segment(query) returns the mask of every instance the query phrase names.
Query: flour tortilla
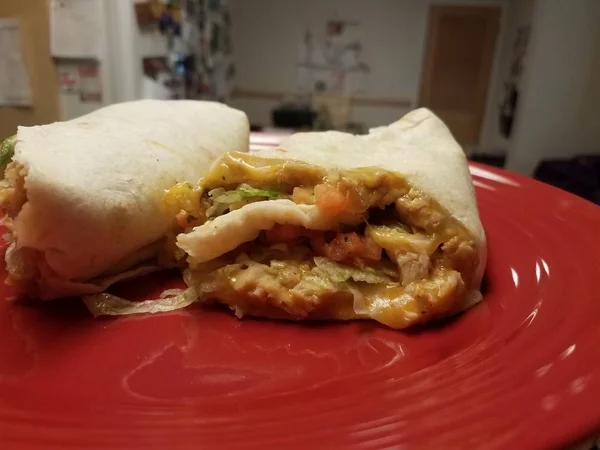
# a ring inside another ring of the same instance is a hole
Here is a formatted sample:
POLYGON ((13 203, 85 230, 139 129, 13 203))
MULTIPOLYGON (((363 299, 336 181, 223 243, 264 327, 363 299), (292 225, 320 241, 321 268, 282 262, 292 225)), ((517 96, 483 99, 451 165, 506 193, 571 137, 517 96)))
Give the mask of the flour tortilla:
MULTIPOLYGON (((301 161, 321 167, 349 169, 365 167, 379 167, 401 174, 409 184, 436 200, 471 233, 479 255, 479 265, 471 289, 478 289, 483 275, 487 255, 485 234, 480 221, 472 182, 465 154, 443 122, 428 109, 422 108, 409 113, 391 125, 370 130, 369 135, 359 136, 335 131, 296 133, 274 149, 262 150, 258 153, 261 157, 301 161)), ((188 253, 190 263, 203 262, 232 250, 243 243, 254 239, 260 230, 270 229, 276 223, 299 225, 312 229, 328 229, 314 206, 298 205, 286 200, 272 200, 246 206, 219 217, 177 238, 178 246, 188 253)))
POLYGON ((7 269, 19 263, 19 252, 24 248, 37 250, 49 269, 37 281, 37 295, 44 299, 99 292, 116 280, 153 270, 153 266, 140 267, 140 263, 155 256, 160 246, 156 245, 169 231, 173 219, 160 207, 163 191, 182 181, 194 182, 204 175, 212 162, 225 151, 247 151, 249 144, 249 123, 244 113, 215 102, 142 100, 109 106, 74 120, 33 127, 18 127, 14 160, 27 169, 25 185, 27 201, 14 221, 14 243, 7 255, 7 269), (120 273, 110 273, 115 266, 121 267, 120 273))
POLYGON ((371 129, 368 135, 359 136, 333 131, 317 133, 296 133, 281 144, 278 148, 261 151, 259 155, 265 158, 282 158, 298 160, 326 168, 338 168, 349 169, 363 167, 379 167, 399 173, 413 186, 435 199, 468 229, 479 243, 485 244, 485 235, 479 217, 471 178, 465 154, 444 123, 428 109, 422 108, 410 112, 394 123, 388 126, 371 129))

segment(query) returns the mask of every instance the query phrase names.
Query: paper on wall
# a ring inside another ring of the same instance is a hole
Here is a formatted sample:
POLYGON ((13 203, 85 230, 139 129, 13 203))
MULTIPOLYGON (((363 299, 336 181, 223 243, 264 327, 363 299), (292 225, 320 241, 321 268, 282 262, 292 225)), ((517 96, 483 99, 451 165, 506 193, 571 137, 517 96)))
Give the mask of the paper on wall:
POLYGON ((80 101, 83 103, 98 103, 102 102, 102 88, 99 64, 90 62, 80 64, 77 69, 79 80, 79 87, 80 101))
POLYGON ((20 25, 18 19, 14 18, 0 19, 0 105, 11 106, 32 106, 32 93, 28 73, 24 61, 21 44, 20 25))
POLYGON ((50 47, 52 56, 64 58, 97 58, 101 56, 103 32, 102 21, 104 17, 102 4, 102 0, 51 0, 50 7, 50 47))
POLYGON ((76 64, 70 63, 58 63, 57 66, 59 85, 62 92, 70 94, 79 92, 79 76, 76 64))

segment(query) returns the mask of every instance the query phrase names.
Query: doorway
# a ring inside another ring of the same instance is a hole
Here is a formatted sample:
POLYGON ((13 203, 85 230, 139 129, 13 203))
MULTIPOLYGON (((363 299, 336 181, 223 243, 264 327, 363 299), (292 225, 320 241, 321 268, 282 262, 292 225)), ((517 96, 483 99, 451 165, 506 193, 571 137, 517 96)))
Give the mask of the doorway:
POLYGON ((435 5, 430 7, 419 103, 435 112, 448 126, 459 143, 464 146, 478 145, 484 118, 487 98, 501 13, 501 7, 448 6, 435 5))

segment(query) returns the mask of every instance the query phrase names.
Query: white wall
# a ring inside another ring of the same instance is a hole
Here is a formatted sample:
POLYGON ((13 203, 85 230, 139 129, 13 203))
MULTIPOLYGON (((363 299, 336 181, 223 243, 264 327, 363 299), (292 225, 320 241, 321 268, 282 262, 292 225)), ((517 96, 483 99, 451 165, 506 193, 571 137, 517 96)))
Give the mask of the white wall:
POLYGON ((582 109, 582 120, 580 124, 580 131, 582 139, 582 147, 585 152, 593 152, 600 153, 600 55, 600 32, 597 32, 592 56, 591 69, 588 76, 588 81, 584 84, 585 91, 582 109))
MULTIPOLYGON (((110 53, 110 46, 108 38, 111 29, 109 15, 108 1, 115 1, 113 0, 97 0, 89 7, 96 8, 96 13, 100 18, 102 40, 99 46, 99 54, 97 58, 100 63, 99 70, 103 94, 103 101, 99 102, 81 102, 80 97, 78 93, 66 93, 59 90, 59 108, 61 120, 69 120, 91 112, 101 107, 105 104, 115 101, 113 78, 110 72, 110 65, 105 63, 110 53)), ((80 61, 76 59, 70 60, 61 59, 54 61, 59 70, 63 68, 76 71, 80 61)))
POLYGON ((76 93, 60 93, 61 119, 66 120, 91 112, 107 104, 138 99, 142 92, 142 58, 146 56, 161 56, 166 55, 166 39, 159 34, 148 32, 142 32, 137 25, 134 8, 135 2, 141 0, 98 0, 101 5, 104 29, 100 65, 103 93, 103 102, 82 103, 76 93))
MULTIPOLYGON (((420 76, 427 26, 428 7, 434 3, 489 5, 500 5, 504 8, 508 4, 507 0, 457 0, 451 1, 427 0, 268 0, 230 0, 233 23, 233 40, 237 72, 236 85, 248 89, 263 91, 294 92, 296 88, 296 75, 295 64, 303 33, 307 26, 324 26, 326 19, 336 17, 347 20, 359 20, 363 34, 364 58, 371 68, 365 94, 372 97, 408 100, 414 107, 418 100, 420 76)), ((398 119, 406 110, 387 107, 352 107, 351 120, 363 122, 370 126, 385 124, 398 119)), ((271 111, 278 103, 259 99, 240 99, 233 100, 233 105, 246 111, 252 122, 269 125, 271 111)))
POLYGON ((167 56, 167 39, 159 33, 151 30, 143 30, 139 28, 135 14, 134 4, 142 0, 102 0, 107 10, 108 26, 108 52, 105 62, 110 68, 112 79, 114 101, 128 101, 138 99, 142 96, 142 83, 143 71, 142 58, 152 56, 167 56))
POLYGON ((499 123, 500 106, 504 96, 504 83, 509 80, 510 68, 513 57, 514 44, 520 27, 532 24, 535 0, 510 0, 502 22, 501 32, 498 39, 497 53, 498 61, 494 73, 491 90, 489 94, 485 120, 482 132, 480 149, 482 153, 502 154, 507 152, 511 141, 500 134, 499 123))
POLYGON ((535 5, 528 66, 523 78, 523 86, 515 123, 514 134, 508 156, 507 169, 530 175, 540 159, 547 158, 571 156, 575 154, 600 151, 600 129, 594 119, 599 117, 600 106, 590 103, 590 86, 598 86, 597 73, 593 74, 594 64, 599 52, 600 12, 600 0, 539 0, 535 5))

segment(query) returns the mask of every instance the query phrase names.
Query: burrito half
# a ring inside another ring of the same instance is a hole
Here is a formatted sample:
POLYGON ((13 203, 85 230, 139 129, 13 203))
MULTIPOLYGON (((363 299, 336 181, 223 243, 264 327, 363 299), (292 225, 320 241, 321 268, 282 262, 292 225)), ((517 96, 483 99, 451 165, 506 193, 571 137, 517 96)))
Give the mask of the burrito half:
POLYGON ((199 224, 177 237, 177 245, 186 252, 190 267, 185 274, 185 281, 199 301, 216 301, 227 305, 239 316, 248 315, 279 319, 372 319, 394 328, 402 328, 458 313, 481 300, 480 287, 486 259, 485 235, 479 219, 472 183, 464 153, 444 124, 427 109, 417 109, 390 126, 375 129, 363 137, 337 132, 301 133, 293 135, 276 149, 250 154, 229 152, 216 161, 201 182, 202 194, 191 215, 202 218, 199 224))
POLYGON ((212 102, 143 100, 109 106, 70 121, 31 127, 19 127, 16 135, 3 143, 1 163, 5 165, 5 178, 0 186, 0 207, 5 214, 4 224, 8 231, 7 238, 11 243, 6 255, 9 282, 18 286, 23 294, 44 299, 101 292, 116 281, 150 272, 172 264, 173 258, 169 251, 168 234, 175 229, 173 211, 163 205, 164 190, 183 180, 197 182, 218 156, 228 151, 244 152, 248 149, 249 127, 245 114, 221 104, 212 102))

